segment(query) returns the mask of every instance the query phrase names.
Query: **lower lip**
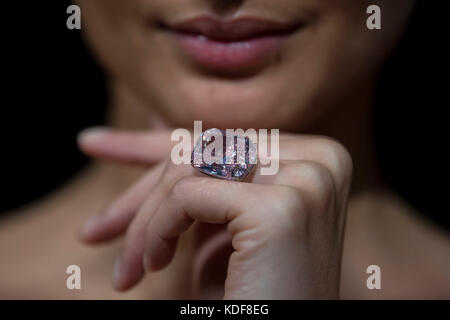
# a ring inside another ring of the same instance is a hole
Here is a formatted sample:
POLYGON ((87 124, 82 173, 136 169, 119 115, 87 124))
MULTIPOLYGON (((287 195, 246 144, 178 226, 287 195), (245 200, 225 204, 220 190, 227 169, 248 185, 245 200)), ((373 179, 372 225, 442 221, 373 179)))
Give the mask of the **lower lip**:
POLYGON ((183 52, 188 56, 196 63, 206 68, 219 69, 226 71, 245 69, 261 65, 270 60, 281 47, 283 36, 272 36, 260 37, 243 41, 227 42, 215 41, 202 36, 195 35, 177 34, 178 41, 183 52))

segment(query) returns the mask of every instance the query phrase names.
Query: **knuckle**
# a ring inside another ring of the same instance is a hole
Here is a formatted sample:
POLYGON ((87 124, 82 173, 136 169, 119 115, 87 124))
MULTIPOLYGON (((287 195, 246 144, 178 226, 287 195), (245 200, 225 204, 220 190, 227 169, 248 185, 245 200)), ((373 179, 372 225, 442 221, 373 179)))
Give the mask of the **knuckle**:
POLYGON ((307 192, 309 196, 310 201, 310 205, 315 208, 317 213, 323 213, 328 212, 328 209, 334 205, 335 198, 336 188, 333 176, 330 170, 324 166, 317 163, 309 164, 309 172, 310 178, 308 182, 307 188, 307 192))
POLYGON ((307 187, 316 197, 320 198, 324 198, 328 196, 334 192, 334 183, 332 175, 330 171, 325 167, 317 163, 310 163, 305 169, 307 177, 308 175, 307 183, 307 187))
POLYGON ((297 189, 290 187, 283 187, 278 190, 279 196, 283 201, 284 204, 283 207, 285 210, 290 212, 295 211, 303 211, 305 204, 304 198, 301 192, 297 189))
POLYGON ((308 212, 307 208, 314 208, 315 211, 323 212, 327 212, 330 207, 334 204, 336 197, 336 185, 331 171, 327 167, 317 162, 307 161, 303 161, 291 166, 290 170, 287 170, 287 174, 291 177, 288 179, 296 179, 294 186, 299 192, 297 195, 287 196, 294 205, 292 207, 302 208, 302 212, 308 212))
POLYGON ((198 196, 208 198, 211 193, 213 193, 213 190, 211 190, 211 183, 210 179, 206 178, 202 178, 193 176, 184 176, 175 181, 169 189, 167 197, 174 201, 183 202, 188 197, 194 196, 198 196))
POLYGON ((288 164, 282 166, 281 169, 274 179, 274 183, 279 184, 286 184, 294 186, 297 186, 303 179, 302 169, 304 166, 304 162, 296 162, 288 164))
POLYGON ((333 164, 337 167, 345 167, 350 162, 351 164, 352 160, 350 154, 346 148, 342 144, 335 140, 330 138, 321 138, 319 146, 325 157, 329 160, 331 164, 333 164))
POLYGON ((182 200, 187 196, 188 192, 186 191, 191 190, 192 190, 194 181, 192 177, 182 177, 182 178, 176 181, 171 187, 169 191, 168 196, 171 200, 182 200))
POLYGON ((182 178, 183 177, 188 176, 191 174, 191 170, 192 168, 188 165, 184 165, 182 164, 178 165, 174 163, 171 161, 167 161, 167 163, 166 163, 163 171, 162 178, 167 184, 170 184, 182 178))
POLYGON ((323 159, 328 165, 331 171, 335 173, 335 174, 339 181, 345 182, 351 177, 353 169, 353 161, 351 156, 348 150, 341 143, 336 140, 329 138, 319 138, 317 144, 320 153, 323 159))
POLYGON ((301 196, 298 190, 292 187, 281 185, 275 185, 268 190, 266 194, 262 194, 263 198, 265 199, 265 203, 269 208, 273 210, 286 208, 286 204, 290 208, 301 204, 301 196))
POLYGON ((302 161, 288 166, 283 172, 282 176, 279 177, 280 182, 287 182, 300 189, 309 191, 319 196, 325 196, 329 193, 334 191, 334 182, 332 174, 329 169, 319 163, 310 161, 302 161))
POLYGON ((271 197, 265 197, 266 201, 264 206, 266 215, 263 215, 263 223, 266 224, 267 228, 273 232, 284 232, 289 229, 300 224, 304 224, 305 219, 307 215, 307 207, 306 202, 301 192, 296 188, 284 186, 277 186, 273 192, 271 197))

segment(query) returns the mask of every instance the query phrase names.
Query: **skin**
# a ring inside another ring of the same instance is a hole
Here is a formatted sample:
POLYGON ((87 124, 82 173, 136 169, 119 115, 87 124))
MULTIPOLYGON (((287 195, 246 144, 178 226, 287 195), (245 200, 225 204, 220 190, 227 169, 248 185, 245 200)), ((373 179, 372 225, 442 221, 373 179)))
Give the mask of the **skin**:
POLYGON ((367 3, 354 0, 327 1, 255 0, 229 2, 200 0, 159 1, 80 0, 86 40, 110 77, 112 91, 110 124, 114 129, 95 129, 83 132, 79 138, 80 150, 96 158, 118 162, 122 167, 105 163, 95 164, 67 186, 35 206, 20 210, 0 224, 0 256, 11 256, 0 263, 9 276, 0 278, 0 294, 6 297, 75 298, 150 298, 313 299, 320 298, 449 298, 450 240, 447 234, 419 219, 414 211, 386 186, 379 173, 370 132, 370 111, 378 71, 400 37, 414 1, 378 1, 383 11, 383 32, 369 32, 365 26, 367 3), (269 60, 255 72, 229 75, 204 70, 182 57, 171 35, 157 27, 159 20, 168 23, 205 13, 228 17, 253 16, 287 22, 304 21, 306 26, 286 39, 277 57, 269 60), (280 142, 281 170, 274 176, 255 175, 250 183, 226 182, 202 176, 189 166, 176 166, 169 160, 171 127, 192 128, 193 120, 202 119, 204 128, 279 128, 283 132, 280 142), (77 263, 89 278, 80 292, 71 292, 65 288, 65 267, 77 263), (368 291, 366 269, 371 263, 382 267, 382 290, 368 291), (112 244, 95 249, 82 247, 73 236, 78 231, 82 241, 91 244, 115 240, 112 244), (112 292, 105 270, 109 272, 115 258, 113 285, 121 294, 112 292), (76 231, 91 213, 100 212, 76 231), (54 231, 43 235, 36 231, 45 229, 54 231), (11 251, 10 243, 16 243, 19 250, 11 251))
POLYGON ((352 166, 350 157, 342 146, 325 138, 301 136, 284 136, 282 140, 281 166, 277 175, 267 176, 257 174, 250 183, 236 183, 195 176, 195 170, 188 165, 175 165, 170 161, 163 165, 163 170, 154 170, 136 187, 118 201, 106 216, 97 217, 88 224, 83 234, 85 240, 92 242, 111 238, 127 228, 125 247, 117 263, 115 285, 118 290, 128 289, 142 277, 144 270, 157 271, 167 266, 173 256, 178 238, 196 221, 206 223, 227 224, 228 235, 234 251, 230 257, 225 285, 225 298, 236 299, 260 298, 265 299, 337 298, 339 290, 340 261, 345 220, 346 202, 350 186, 352 166), (139 191, 144 189, 141 184, 151 185, 151 194, 143 192, 139 209, 136 205, 139 191), (317 237, 315 229, 331 236, 317 237), (262 282, 259 278, 261 274, 267 275, 262 282), (271 272, 275 267, 281 272, 271 272), (292 287, 289 283, 298 284, 292 287))
POLYGON ((396 42, 403 28, 412 5, 412 1, 380 1, 381 5, 385 8, 383 17, 387 32, 371 33, 365 28, 367 3, 352 0, 328 1, 257 0, 233 2, 228 6, 217 6, 221 1, 199 0, 164 1, 134 1, 106 0, 88 1, 78 1, 84 9, 84 22, 89 43, 113 78, 120 81, 142 99, 144 104, 173 125, 191 128, 193 119, 201 119, 206 127, 275 128, 295 130, 304 129, 319 117, 327 114, 329 108, 345 102, 347 94, 354 94, 355 89, 363 89, 376 76, 375 72, 396 42), (162 22, 170 24, 203 14, 213 14, 228 18, 255 17, 288 23, 304 22, 305 27, 287 39, 279 55, 255 75, 250 77, 225 78, 213 73, 206 76, 182 58, 171 34, 159 29, 153 25, 162 22), (277 105, 277 112, 272 111, 277 105))

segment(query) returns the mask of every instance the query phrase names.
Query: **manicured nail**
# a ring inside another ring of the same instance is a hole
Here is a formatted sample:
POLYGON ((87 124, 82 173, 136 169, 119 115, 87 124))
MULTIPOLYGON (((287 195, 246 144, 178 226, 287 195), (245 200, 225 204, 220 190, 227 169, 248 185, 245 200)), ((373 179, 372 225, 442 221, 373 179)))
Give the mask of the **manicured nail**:
POLYGON ((96 142, 104 137, 105 135, 109 130, 107 127, 92 127, 83 130, 79 133, 77 138, 79 142, 88 143, 96 142))

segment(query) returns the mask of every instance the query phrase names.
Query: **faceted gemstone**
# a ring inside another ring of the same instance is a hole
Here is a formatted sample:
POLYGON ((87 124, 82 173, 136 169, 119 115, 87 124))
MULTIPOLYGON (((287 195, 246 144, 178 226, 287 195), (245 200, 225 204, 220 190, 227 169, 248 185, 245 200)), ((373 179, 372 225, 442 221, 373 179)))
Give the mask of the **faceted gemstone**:
POLYGON ((238 181, 241 181, 248 177, 256 165, 257 160, 256 153, 256 145, 247 137, 239 135, 227 135, 227 131, 215 129, 209 129, 202 133, 202 134, 196 142, 191 157, 191 163, 193 167, 199 169, 202 173, 222 179, 238 181))

